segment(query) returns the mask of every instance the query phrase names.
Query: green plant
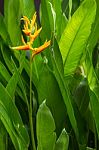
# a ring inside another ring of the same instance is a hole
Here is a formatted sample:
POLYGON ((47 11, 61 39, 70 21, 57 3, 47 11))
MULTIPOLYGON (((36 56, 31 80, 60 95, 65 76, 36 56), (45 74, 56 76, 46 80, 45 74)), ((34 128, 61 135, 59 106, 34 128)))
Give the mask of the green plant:
MULTIPOLYGON (((30 37, 30 28, 29 20, 23 16, 27 16, 30 20, 35 12, 34 1, 32 0, 8 0, 10 1, 4 0, 4 16, 0 15, 0 150, 14 150, 12 149, 20 150, 30 149, 47 150, 88 150, 92 149, 97 150, 99 147, 99 121, 98 117, 99 111, 99 93, 98 95, 99 87, 99 60, 98 56, 99 52, 99 46, 98 42, 99 36, 99 4, 98 0, 85 0, 81 1, 75 0, 41 0, 40 17, 40 22, 43 29, 39 37, 38 35, 41 30, 41 27, 36 33, 34 39, 30 37), (38 49, 34 49, 34 47, 39 47, 47 39, 51 39, 51 46, 50 41, 46 43, 38 49), (22 44, 21 38, 22 34, 25 46, 18 47, 22 44), (48 48, 40 54, 35 56, 45 48, 48 48), (29 49, 30 51, 18 51, 23 49, 24 50, 29 49), (12 46, 17 46, 13 48, 18 50, 12 50, 12 46)), ((37 28, 35 23, 33 30, 37 28)))

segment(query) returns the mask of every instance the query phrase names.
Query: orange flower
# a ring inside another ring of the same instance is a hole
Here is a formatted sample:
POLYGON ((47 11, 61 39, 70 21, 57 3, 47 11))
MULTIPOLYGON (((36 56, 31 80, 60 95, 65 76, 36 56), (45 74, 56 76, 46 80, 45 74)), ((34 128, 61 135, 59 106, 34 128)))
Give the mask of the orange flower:
POLYGON ((50 41, 46 42, 41 46, 37 48, 34 48, 32 53, 32 57, 33 57, 37 54, 38 54, 48 47, 50 45, 51 41, 49 40, 50 41))
POLYGON ((37 29, 36 18, 36 12, 33 16, 32 20, 30 21, 26 16, 22 16, 24 17, 20 20, 24 20, 24 27, 23 32, 24 32, 26 36, 28 36, 29 41, 26 43, 24 40, 23 35, 22 37, 22 41, 24 45, 18 46, 16 47, 12 47, 12 49, 21 50, 32 50, 32 57, 33 57, 37 54, 41 52, 50 45, 51 41, 48 41, 47 43, 47 41, 41 46, 37 48, 33 48, 32 46, 34 41, 40 33, 42 29, 42 27, 39 29, 37 29))

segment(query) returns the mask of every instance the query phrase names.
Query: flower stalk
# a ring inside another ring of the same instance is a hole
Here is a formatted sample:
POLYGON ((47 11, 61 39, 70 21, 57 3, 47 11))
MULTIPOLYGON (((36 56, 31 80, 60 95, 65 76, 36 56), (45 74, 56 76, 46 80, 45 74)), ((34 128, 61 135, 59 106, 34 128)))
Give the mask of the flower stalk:
POLYGON ((31 138, 32 146, 33 150, 36 150, 35 142, 34 135, 33 120, 33 115, 32 117, 33 111, 32 98, 32 56, 31 58, 32 54, 30 57, 30 99, 29 112, 29 118, 30 126, 31 134, 31 138))
POLYGON ((32 146, 33 150, 36 150, 35 140, 34 135, 33 120, 33 107, 32 103, 33 105, 32 100, 33 100, 32 93, 32 63, 34 56, 38 54, 44 50, 49 46, 51 41, 49 40, 50 41, 45 41, 45 43, 39 47, 37 48, 33 48, 33 43, 36 38, 37 38, 40 33, 42 29, 42 27, 39 29, 37 29, 36 18, 36 12, 33 16, 32 20, 30 21, 26 16, 22 16, 24 17, 20 19, 24 21, 24 29, 22 30, 27 37, 28 37, 28 41, 26 43, 23 37, 22 35, 22 39, 23 45, 14 47, 11 48, 14 50, 23 50, 25 51, 30 50, 30 99, 28 109, 29 117, 29 121, 31 134, 31 138, 32 146))

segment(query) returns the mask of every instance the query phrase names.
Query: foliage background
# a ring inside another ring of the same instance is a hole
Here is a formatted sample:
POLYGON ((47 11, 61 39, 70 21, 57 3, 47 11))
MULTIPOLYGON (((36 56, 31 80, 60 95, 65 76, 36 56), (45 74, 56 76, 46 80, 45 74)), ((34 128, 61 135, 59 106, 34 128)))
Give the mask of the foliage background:
POLYGON ((99 121, 98 117, 99 111, 99 0, 68 0, 43 0, 39 1, 27 0, 4 0, 4 10, 0 3, 1 12, 0 17, 0 121, 0 150, 14 149, 19 150, 32 149, 31 142, 28 110, 29 94, 29 80, 30 76, 29 57, 29 53, 14 51, 14 52, 9 48, 12 46, 17 46, 22 44, 21 39, 22 30, 23 22, 20 22, 20 18, 25 14, 30 20, 37 9, 37 15, 38 27, 42 26, 43 29, 40 36, 36 40, 33 46, 36 47, 41 44, 47 39, 51 39, 52 41, 50 48, 46 49, 43 53, 35 57, 33 61, 33 76, 32 80, 33 88, 33 115, 35 142, 38 150, 44 149, 45 150, 79 150, 91 149, 98 150, 99 148, 99 121))

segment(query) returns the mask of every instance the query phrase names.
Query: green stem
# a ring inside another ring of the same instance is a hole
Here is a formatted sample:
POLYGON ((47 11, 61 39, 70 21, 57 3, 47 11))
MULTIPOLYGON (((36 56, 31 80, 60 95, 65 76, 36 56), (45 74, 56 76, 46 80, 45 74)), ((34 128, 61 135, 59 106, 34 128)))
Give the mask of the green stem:
POLYGON ((34 134, 33 123, 32 108, 32 58, 30 55, 30 105, 29 109, 30 107, 29 112, 29 118, 30 126, 31 134, 31 138, 32 146, 33 150, 36 150, 35 142, 34 138, 34 134))

